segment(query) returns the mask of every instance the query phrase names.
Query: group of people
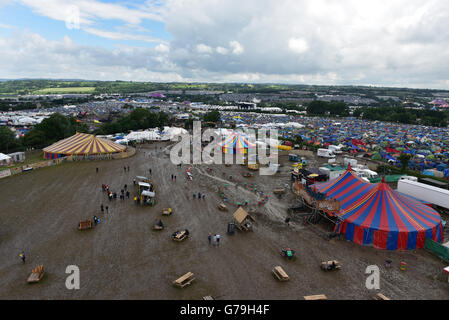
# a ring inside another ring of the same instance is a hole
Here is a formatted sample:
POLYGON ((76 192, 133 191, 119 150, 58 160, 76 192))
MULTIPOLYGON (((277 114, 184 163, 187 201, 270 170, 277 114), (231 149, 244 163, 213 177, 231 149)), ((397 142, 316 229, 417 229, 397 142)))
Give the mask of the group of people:
POLYGON ((124 168, 124 172, 128 172, 127 171, 129 172, 130 168, 129 165, 127 166, 122 167, 124 168))
POLYGON ((209 233, 208 238, 209 246, 212 242, 212 244, 215 248, 215 246, 219 246, 221 236, 218 234, 214 234, 216 235, 212 236, 211 233, 209 233))
POLYGON ((200 201, 202 199, 205 200, 205 194, 201 194, 199 191, 196 195, 196 193, 193 193, 193 199, 196 199, 197 196, 200 201))

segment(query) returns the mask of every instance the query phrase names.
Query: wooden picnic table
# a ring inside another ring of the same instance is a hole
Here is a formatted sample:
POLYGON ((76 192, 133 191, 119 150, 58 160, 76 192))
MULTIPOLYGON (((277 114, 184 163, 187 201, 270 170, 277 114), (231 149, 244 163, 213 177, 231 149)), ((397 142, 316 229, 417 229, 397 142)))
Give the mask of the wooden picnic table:
POLYGON ((183 288, 188 285, 196 279, 194 276, 195 275, 191 272, 187 272, 187 273, 180 277, 174 281, 173 282, 174 285, 179 287, 183 288))
POLYGON ((276 266, 272 271, 275 276, 276 276, 279 281, 287 281, 289 280, 289 276, 287 274, 282 268, 281 266, 276 266))
POLYGON ((44 275, 44 267, 43 265, 39 265, 39 266, 33 269, 27 281, 29 283, 36 283, 40 281, 44 275))

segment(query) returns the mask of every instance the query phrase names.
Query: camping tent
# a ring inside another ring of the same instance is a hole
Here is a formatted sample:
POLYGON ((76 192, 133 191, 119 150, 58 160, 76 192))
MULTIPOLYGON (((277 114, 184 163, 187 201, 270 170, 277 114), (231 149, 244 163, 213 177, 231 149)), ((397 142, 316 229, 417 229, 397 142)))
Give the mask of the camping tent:
POLYGON ((341 221, 337 227, 338 231, 345 235, 347 239, 359 244, 367 246, 372 246, 379 249, 394 250, 411 250, 419 248, 423 248, 426 238, 430 239, 437 242, 442 242, 443 238, 443 234, 441 217, 435 210, 421 202, 399 193, 393 190, 384 182, 377 184, 364 196, 357 201, 346 207, 340 211, 339 216, 341 221))
POLYGON ((1 166, 5 165, 9 165, 12 161, 12 158, 9 156, 2 153, 0 153, 0 164, 1 166))
POLYGON ((93 135, 81 133, 76 133, 75 135, 60 141, 48 147, 43 149, 45 159, 54 159, 64 157, 68 155, 81 155, 85 156, 92 155, 108 155, 125 151, 126 147, 105 139, 98 138, 93 135))

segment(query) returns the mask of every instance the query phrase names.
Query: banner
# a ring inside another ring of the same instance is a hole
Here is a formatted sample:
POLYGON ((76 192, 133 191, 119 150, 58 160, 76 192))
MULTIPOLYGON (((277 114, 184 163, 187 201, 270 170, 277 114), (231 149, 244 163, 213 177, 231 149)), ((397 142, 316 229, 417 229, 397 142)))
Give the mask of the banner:
POLYGON ((11 176, 11 172, 10 169, 6 169, 8 170, 4 170, 0 171, 0 179, 3 178, 10 176, 11 176))

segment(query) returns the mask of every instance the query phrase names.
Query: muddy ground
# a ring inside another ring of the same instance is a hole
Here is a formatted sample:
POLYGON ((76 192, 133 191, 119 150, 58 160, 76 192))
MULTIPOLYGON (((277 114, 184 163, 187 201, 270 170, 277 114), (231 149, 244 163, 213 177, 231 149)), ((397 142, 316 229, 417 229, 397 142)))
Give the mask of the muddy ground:
POLYGON ((290 183, 290 168, 285 155, 280 160, 286 164, 278 175, 246 178, 241 175, 249 170, 242 166, 196 166, 192 167, 193 181, 187 181, 185 164, 180 168, 170 163, 166 144, 144 145, 133 158, 111 161, 67 163, 54 167, 45 168, 0 180, 0 299, 198 299, 209 294, 220 299, 303 299, 303 295, 326 294, 329 299, 371 299, 378 291, 393 299, 449 299, 447 278, 442 271, 444 264, 425 250, 406 252, 388 252, 360 246, 342 239, 327 240, 326 236, 332 229, 332 225, 323 221, 319 226, 304 226, 301 219, 295 219, 288 227, 285 222, 288 207, 296 199, 290 191, 280 200, 274 197, 272 190, 290 183), (155 207, 137 207, 132 200, 117 200, 110 202, 101 189, 103 182, 119 193, 126 183, 134 196, 133 178, 137 175, 149 176, 156 186, 157 200, 155 207), (256 220, 253 232, 227 235, 226 231, 237 202, 250 201, 247 210, 253 213, 256 220), (381 274, 380 291, 367 290, 365 270, 368 265, 379 265, 381 274), (81 290, 67 290, 65 285, 67 265, 77 265, 81 272, 81 290), (40 264, 45 264, 46 275, 39 284, 29 285, 26 280, 32 268, 40 264), (195 273, 196 281, 182 290, 173 286, 171 282, 188 271, 195 273), (336 258, 343 265, 342 270, 328 273, 320 271, 319 262, 336 258), (78 221, 94 217, 95 214, 103 221, 92 230, 77 231, 78 221), (276 265, 281 265, 291 278, 290 282, 281 283, 275 280, 270 270, 276 265), (171 240, 171 233, 184 227, 190 231, 190 238, 180 244, 171 240), (287 261, 280 256, 280 250, 287 245, 296 250, 297 260, 287 261), (217 206, 221 201, 219 189, 223 189, 228 199, 229 212, 218 211, 217 206), (257 205, 258 197, 253 190, 255 186, 269 196, 268 204, 257 205), (207 238, 209 233, 222 235, 219 247, 209 246, 207 238), (167 228, 158 232, 152 230, 153 222, 160 217, 167 228), (162 217, 161 210, 165 207, 172 207, 174 212, 171 217, 162 217), (27 255, 27 262, 23 265, 18 255, 23 249, 27 255), (205 194, 207 198, 193 200, 193 192, 205 194), (101 214, 100 207, 102 203, 109 206, 109 213, 101 214), (407 263, 407 271, 401 272, 398 265, 402 260, 407 263), (387 270, 384 265, 386 259, 393 260, 393 267, 387 270), (123 166, 129 166, 131 172, 124 172, 123 166), (171 180, 171 174, 176 175, 176 182, 171 180))

